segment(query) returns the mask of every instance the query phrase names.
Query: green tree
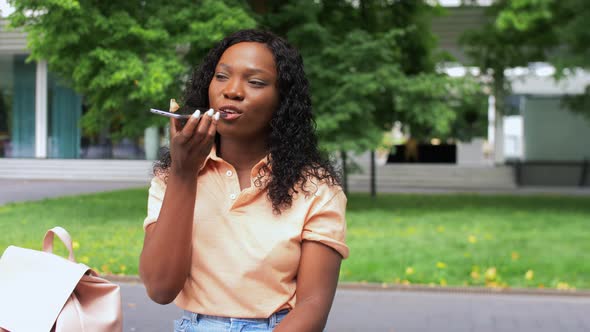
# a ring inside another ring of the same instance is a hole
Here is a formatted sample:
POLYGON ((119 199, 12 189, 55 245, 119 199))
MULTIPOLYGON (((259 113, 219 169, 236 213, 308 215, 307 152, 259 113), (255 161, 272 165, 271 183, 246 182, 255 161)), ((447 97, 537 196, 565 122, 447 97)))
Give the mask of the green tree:
POLYGON ((451 135, 457 107, 463 104, 458 102, 465 94, 481 96, 475 90, 479 85, 471 80, 453 79, 435 72, 435 64, 440 58, 433 51, 436 45, 429 23, 432 17, 441 13, 440 8, 430 6, 424 1, 393 1, 365 0, 356 2, 342 1, 285 0, 280 1, 251 0, 251 7, 258 12, 258 20, 260 25, 288 38, 302 52, 312 87, 312 95, 320 136, 330 150, 349 150, 364 151, 376 147, 380 142, 383 130, 388 130, 396 120, 409 125, 419 138, 424 139, 434 136, 447 137, 451 135))
MULTIPOLYGON (((302 52, 312 89, 312 97, 319 136, 324 146, 331 151, 364 151, 376 149, 382 141, 383 132, 390 129, 395 121, 400 121, 410 126, 418 139, 425 139, 433 136, 444 137, 451 136, 458 106, 466 91, 472 91, 463 87, 472 81, 453 79, 435 72, 435 64, 438 58, 434 53, 435 41, 429 26, 430 18, 439 13, 439 8, 427 5, 425 1, 390 1, 364 0, 356 2, 344 1, 283 0, 277 1, 254 0, 249 2, 256 13, 260 25, 288 38, 302 52)), ((344 161, 347 154, 341 153, 344 161)))
MULTIPOLYGON (((561 78, 570 70, 578 68, 590 69, 590 30, 587 26, 590 16, 590 7, 586 0, 498 0, 486 10, 487 23, 480 29, 465 34, 462 41, 469 56, 483 71, 491 73, 493 80, 492 88, 496 97, 497 120, 501 119, 500 115, 504 114, 504 99, 511 91, 504 75, 504 69, 520 66, 526 66, 531 62, 543 61, 550 62, 558 68, 556 78, 561 78)), ((590 90, 587 85, 585 95, 567 96, 564 100, 573 110, 582 112, 590 118, 590 90)))
POLYGON ((228 6, 223 2, 212 0, 192 1, 188 0, 112 1, 66 0, 9 0, 15 11, 9 18, 13 27, 23 27, 28 34, 28 46, 31 52, 30 60, 47 60, 50 71, 58 75, 71 87, 86 98, 90 110, 82 117, 82 125, 88 134, 97 133, 106 127, 111 129, 115 137, 137 137, 143 133, 143 129, 151 125, 166 123, 165 119, 150 115, 147 111, 150 106, 166 108, 170 97, 178 96, 191 65, 195 64, 207 48, 227 34, 240 28, 255 27, 255 22, 245 10, 238 6, 228 6))
MULTIPOLYGON (((480 29, 466 32, 460 39, 471 62, 480 68, 482 73, 488 74, 492 79, 490 83, 491 92, 495 98, 495 126, 499 131, 503 127, 502 116, 507 112, 505 102, 506 98, 510 93, 510 84, 504 75, 505 69, 521 66, 526 66, 529 62, 546 60, 547 51, 556 44, 556 37, 554 31, 547 28, 542 20, 536 20, 534 24, 530 24, 527 29, 522 29, 503 27, 495 20, 512 1, 500 0, 493 3, 493 5, 487 8, 485 13, 486 21, 480 29)), ((499 163, 502 158, 502 143, 499 139, 495 143, 496 159, 499 163)))
POLYGON ((590 31, 587 26, 590 19, 590 8, 587 1, 583 0, 517 0, 515 1, 502 2, 494 22, 497 28, 502 32, 509 33, 513 31, 526 32, 538 29, 543 29, 546 36, 552 36, 542 40, 546 42, 545 47, 552 50, 545 57, 562 68, 581 67, 590 69, 590 31))
MULTIPOLYGON (((523 33, 544 30, 543 34, 551 37, 544 39, 546 52, 543 60, 553 63, 558 69, 557 78, 563 77, 567 70, 578 68, 590 69, 590 30, 587 25, 590 20, 590 7, 587 0, 519 0, 503 3, 494 23, 501 33, 510 35, 514 30, 523 33)), ((582 112, 590 119, 590 86, 586 86, 585 94, 574 96, 567 96, 564 100, 572 110, 582 112)))

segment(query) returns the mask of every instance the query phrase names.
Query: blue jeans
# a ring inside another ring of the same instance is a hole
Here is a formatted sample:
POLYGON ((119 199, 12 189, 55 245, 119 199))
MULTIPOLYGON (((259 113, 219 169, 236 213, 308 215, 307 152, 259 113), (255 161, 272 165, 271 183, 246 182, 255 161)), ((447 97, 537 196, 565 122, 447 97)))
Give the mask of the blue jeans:
POLYGON ((235 318, 212 316, 185 311, 182 318, 174 321, 174 332, 271 332, 286 316, 290 312, 287 308, 272 315, 268 318, 257 319, 251 318, 235 318))

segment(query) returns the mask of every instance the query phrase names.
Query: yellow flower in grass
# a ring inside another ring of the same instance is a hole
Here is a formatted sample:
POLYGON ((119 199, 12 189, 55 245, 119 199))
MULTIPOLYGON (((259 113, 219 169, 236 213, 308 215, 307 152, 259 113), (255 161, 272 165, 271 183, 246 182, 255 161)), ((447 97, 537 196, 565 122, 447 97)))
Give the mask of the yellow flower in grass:
POLYGON ((477 237, 473 235, 469 235, 468 238, 468 242, 472 244, 475 244, 477 241, 477 237))
POLYGON ((470 275, 472 279, 477 280, 479 280, 480 276, 479 272, 477 271, 472 271, 470 275))
POLYGON ((446 279, 442 278, 441 278, 439 283, 441 287, 442 286, 446 286, 447 284, 447 283, 446 279))
POLYGON ((534 271, 532 270, 528 270, 525 274, 525 279, 530 281, 531 280, 534 278, 534 271))
POLYGON ((445 230, 446 229, 442 226, 438 226, 436 230, 438 231, 436 232, 443 233, 445 230))
POLYGON ((517 252, 512 252, 511 255, 511 259, 514 261, 518 260, 520 257, 519 253, 517 252))
POLYGON ((415 271, 413 267, 407 267, 405 271, 406 276, 407 275, 411 275, 414 274, 415 271))
POLYGON ((495 267, 492 267, 487 269, 484 275, 487 282, 488 281, 492 281, 496 280, 497 276, 497 271, 495 267))
POLYGON ((486 287, 497 288, 501 287, 502 286, 498 283, 493 281, 491 282, 486 282, 486 287))
POLYGON ((411 282, 405 279, 400 282, 404 285, 410 285, 411 283, 411 282))
POLYGON ((87 256, 83 256, 80 258, 80 262, 85 263, 83 264, 88 264, 89 262, 89 257, 87 256))
POLYGON ((558 282, 556 288, 559 290, 573 290, 576 289, 568 284, 569 283, 563 282, 558 282))
POLYGON ((127 269, 128 268, 124 265, 120 265, 119 269, 120 269, 121 272, 125 272, 127 269))
POLYGON ((110 268, 107 264, 103 264, 100 269, 100 270, 102 273, 107 274, 111 272, 110 269, 110 268))
POLYGON ((444 269, 448 266, 443 262, 437 262, 436 265, 437 268, 442 269, 444 269))
POLYGON ((75 250, 79 248, 80 246, 79 242, 77 241, 73 241, 72 244, 72 248, 75 250))

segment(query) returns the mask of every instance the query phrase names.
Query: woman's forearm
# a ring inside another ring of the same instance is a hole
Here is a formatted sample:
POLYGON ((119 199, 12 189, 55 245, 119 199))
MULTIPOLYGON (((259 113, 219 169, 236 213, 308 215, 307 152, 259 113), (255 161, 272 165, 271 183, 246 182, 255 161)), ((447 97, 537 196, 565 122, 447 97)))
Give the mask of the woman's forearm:
POLYGON ((324 328, 327 320, 331 305, 331 303, 320 303, 322 302, 311 299, 301 303, 297 303, 295 307, 276 328, 273 332, 321 332, 324 328))
POLYGON ((165 195, 157 222, 148 226, 140 259, 140 276, 146 287, 149 296, 157 303, 164 304, 172 302, 182 288, 190 271, 192 243, 192 232, 197 182, 195 176, 184 178, 170 174, 165 195))

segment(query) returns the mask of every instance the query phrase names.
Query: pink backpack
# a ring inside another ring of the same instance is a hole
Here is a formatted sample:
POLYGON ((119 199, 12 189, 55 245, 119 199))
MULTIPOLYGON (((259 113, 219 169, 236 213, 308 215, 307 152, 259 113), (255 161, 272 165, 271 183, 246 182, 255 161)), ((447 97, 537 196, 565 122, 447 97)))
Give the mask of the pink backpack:
POLYGON ((7 248, 0 259, 0 331, 54 331, 58 332, 73 331, 105 332, 122 331, 122 317, 120 291, 119 286, 101 278, 97 277, 97 273, 84 264, 75 263, 71 238, 67 231, 60 227, 54 227, 46 233, 43 243, 43 251, 39 251, 12 246, 7 248), (62 240, 69 252, 69 258, 65 259, 52 253, 54 233, 62 240))

